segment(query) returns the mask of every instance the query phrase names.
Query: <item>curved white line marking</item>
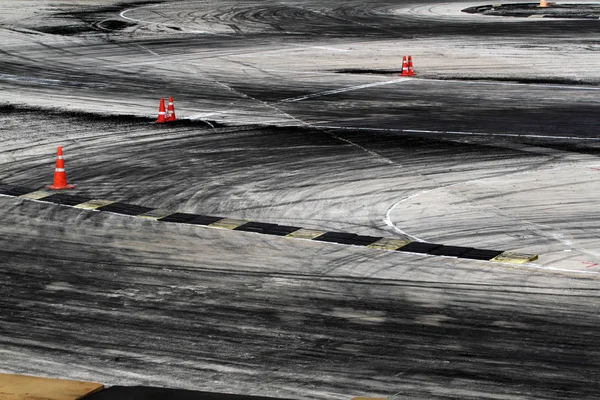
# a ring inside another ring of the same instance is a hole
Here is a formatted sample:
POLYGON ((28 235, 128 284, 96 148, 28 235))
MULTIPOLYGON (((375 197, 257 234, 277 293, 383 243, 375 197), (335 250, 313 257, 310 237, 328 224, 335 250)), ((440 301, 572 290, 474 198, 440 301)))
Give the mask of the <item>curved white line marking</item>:
POLYGON ((415 193, 393 204, 386 212, 384 220, 385 224, 397 232, 401 234, 412 238, 418 241, 425 241, 421 239, 402 230, 396 226, 393 222, 391 218, 391 214, 396 207, 402 203, 416 197, 428 192, 438 189, 439 188, 434 188, 436 189, 431 189, 415 193))

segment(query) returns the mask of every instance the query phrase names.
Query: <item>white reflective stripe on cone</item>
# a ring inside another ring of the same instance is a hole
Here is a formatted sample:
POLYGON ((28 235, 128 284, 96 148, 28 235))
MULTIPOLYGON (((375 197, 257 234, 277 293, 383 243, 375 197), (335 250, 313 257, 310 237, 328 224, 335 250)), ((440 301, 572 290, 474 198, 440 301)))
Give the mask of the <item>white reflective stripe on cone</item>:
POLYGON ((55 168, 55 172, 65 172, 65 169, 63 168, 55 168))
POLYGON ((58 156, 55 158, 60 159, 64 159, 63 156, 58 156))

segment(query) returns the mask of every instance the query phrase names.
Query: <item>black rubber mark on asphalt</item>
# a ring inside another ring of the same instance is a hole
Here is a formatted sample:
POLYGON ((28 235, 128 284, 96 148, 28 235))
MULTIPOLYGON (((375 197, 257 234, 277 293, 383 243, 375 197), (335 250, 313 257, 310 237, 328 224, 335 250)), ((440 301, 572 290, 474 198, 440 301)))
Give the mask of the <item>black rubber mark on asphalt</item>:
POLYGON ((480 14, 493 16, 518 17, 528 18, 534 16, 538 16, 544 18, 563 18, 586 19, 598 19, 600 16, 600 5, 596 4, 559 4, 548 2, 547 7, 539 7, 539 3, 518 3, 494 5, 487 5, 470 7, 462 10, 462 12, 473 14, 480 14))
POLYGON ((105 20, 98 23, 94 25, 98 27, 98 28, 108 30, 114 31, 118 30, 122 30, 126 28, 135 26, 138 24, 120 20, 105 20))
POLYGON ((17 197, 34 191, 36 191, 29 188, 25 188, 23 187, 10 185, 0 184, 0 194, 17 197))
POLYGON ((593 86, 588 82, 583 82, 575 79, 561 78, 525 78, 503 77, 471 77, 449 76, 448 75, 442 76, 433 76, 432 74, 429 78, 440 80, 476 81, 487 82, 504 82, 524 84, 543 84, 566 85, 572 85, 593 86))
POLYGON ((97 210, 111 212, 119 214, 130 215, 135 216, 143 214, 154 209, 152 208, 116 202, 97 208, 97 210))
POLYGON ((89 198, 80 196, 71 195, 63 193, 56 193, 42 199, 46 202, 49 202, 62 205, 73 206, 87 202, 93 199, 89 198))
POLYGON ((89 25, 62 25, 60 26, 50 26, 38 27, 34 28, 35 31, 48 34, 66 36, 70 36, 97 31, 98 30, 89 25))
MULTIPOLYGON (((156 117, 150 117, 128 114, 112 114, 56 109, 38 107, 20 104, 0 103, 0 112, 7 113, 29 114, 27 113, 40 114, 46 116, 57 116, 64 119, 67 118, 85 122, 108 122, 117 125, 121 125, 125 123, 138 124, 147 124, 156 122, 156 117)), ((154 124, 158 128, 187 127, 209 127, 213 128, 226 127, 228 125, 210 120, 201 120, 180 119, 161 124, 154 124)), ((71 86, 77 86, 77 85, 70 81, 71 86)))
POLYGON ((383 75, 398 75, 401 71, 401 66, 396 70, 386 70, 370 69, 350 68, 346 69, 332 70, 331 72, 343 74, 360 74, 383 75))

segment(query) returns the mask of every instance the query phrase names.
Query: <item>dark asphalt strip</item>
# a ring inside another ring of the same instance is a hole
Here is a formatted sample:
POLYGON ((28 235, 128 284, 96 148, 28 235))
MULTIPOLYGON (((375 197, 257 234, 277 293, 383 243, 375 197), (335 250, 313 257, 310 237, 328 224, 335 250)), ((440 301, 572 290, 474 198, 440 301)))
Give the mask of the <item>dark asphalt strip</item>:
POLYGON ((277 398, 257 396, 252 396, 228 394, 206 392, 176 389, 163 388, 139 386, 130 387, 120 386, 114 386, 107 389, 94 393, 83 398, 83 400, 277 400, 277 398))

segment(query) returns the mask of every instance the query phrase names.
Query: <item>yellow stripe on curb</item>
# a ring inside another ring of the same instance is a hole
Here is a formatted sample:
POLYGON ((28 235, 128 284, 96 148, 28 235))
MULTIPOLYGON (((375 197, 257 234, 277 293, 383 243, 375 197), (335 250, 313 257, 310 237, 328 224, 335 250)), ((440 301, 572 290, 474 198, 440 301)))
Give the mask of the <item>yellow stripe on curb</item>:
POLYGON ((20 375, 0 374, 0 399, 5 400, 77 400, 105 388, 102 384, 90 382, 52 379, 20 375))
POLYGON ((39 190, 37 191, 31 192, 23 195, 17 196, 20 198, 33 200, 37 200, 42 199, 49 196, 53 194, 45 190, 39 190))
POLYGON ((495 262, 500 262, 518 264, 524 264, 538 259, 538 255, 534 254, 526 254, 506 251, 490 260, 490 261, 495 262))
POLYGON ((91 210, 95 210, 98 208, 111 204, 115 203, 115 201, 108 200, 94 199, 87 202, 76 205, 73 207, 75 208, 91 210))
POLYGON ((383 238, 378 241, 367 246, 367 247, 376 249, 391 250, 395 250, 400 248, 406 245, 412 241, 408 238, 404 239, 399 239, 383 238))
POLYGON ((299 229, 285 236, 290 238, 307 239, 311 240, 316 238, 326 233, 326 231, 313 230, 309 229, 299 229))
POLYGON ((175 213, 174 211, 158 209, 155 209, 142 214, 136 216, 137 218, 141 218, 157 220, 163 218, 164 218, 175 213))
POLYGON ((245 220, 242 220, 230 219, 225 218, 225 219, 220 220, 208 225, 208 226, 212 228, 216 228, 232 230, 250 221, 245 220))

